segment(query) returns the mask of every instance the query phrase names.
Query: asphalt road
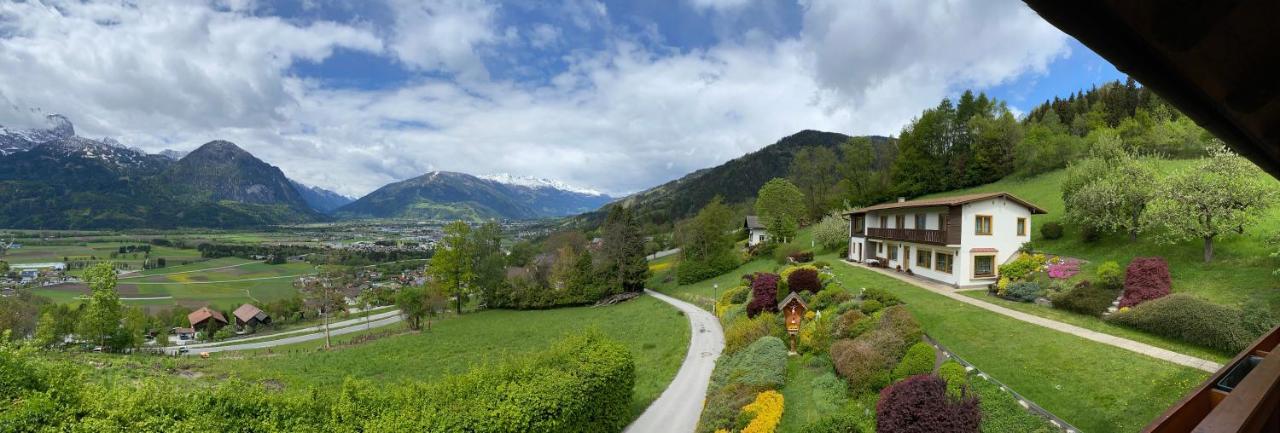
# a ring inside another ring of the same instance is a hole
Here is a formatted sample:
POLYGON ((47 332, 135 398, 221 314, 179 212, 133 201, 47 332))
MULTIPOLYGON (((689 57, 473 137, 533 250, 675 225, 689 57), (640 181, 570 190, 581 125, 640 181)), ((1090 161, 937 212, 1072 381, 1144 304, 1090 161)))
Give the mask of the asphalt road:
MULTIPOLYGON (((188 351, 185 355, 194 355, 204 352, 214 352, 259 349, 308 341, 324 339, 323 326, 318 326, 299 330, 290 331, 282 334, 300 333, 304 331, 313 331, 301 335, 265 341, 248 342, 271 337, 281 334, 268 335, 246 338, 243 343, 212 346, 208 343, 187 345, 188 351)), ((330 336, 336 336, 394 324, 402 320, 398 310, 371 315, 371 320, 366 327, 365 318, 351 319, 330 324, 330 336)), ((165 348, 165 354, 174 354, 181 346, 173 346, 165 348)))
POLYGON ((714 315, 696 306, 647 289, 647 294, 672 305, 684 312, 690 321, 691 337, 686 357, 676 376, 659 398, 652 403, 638 419, 625 429, 624 433, 677 433, 694 432, 700 416, 712 371, 724 347, 724 335, 718 320, 714 315))

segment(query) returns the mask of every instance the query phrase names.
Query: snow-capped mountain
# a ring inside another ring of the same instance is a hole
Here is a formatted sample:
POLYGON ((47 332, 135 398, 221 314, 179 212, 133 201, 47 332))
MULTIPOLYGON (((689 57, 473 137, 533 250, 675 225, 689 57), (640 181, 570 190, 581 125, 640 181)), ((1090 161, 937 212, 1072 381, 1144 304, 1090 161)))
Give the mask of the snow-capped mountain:
POLYGON ((7 155, 31 149, 42 144, 74 137, 75 133, 73 125, 66 117, 56 114, 46 116, 46 127, 29 129, 10 129, 0 126, 0 156, 7 155))
POLYGON ((587 195, 600 196, 608 196, 597 190, 570 185, 561 181, 542 178, 537 178, 529 176, 516 176, 506 173, 497 173, 499 174, 481 175, 477 177, 505 184, 521 186, 538 189, 547 188, 587 195))

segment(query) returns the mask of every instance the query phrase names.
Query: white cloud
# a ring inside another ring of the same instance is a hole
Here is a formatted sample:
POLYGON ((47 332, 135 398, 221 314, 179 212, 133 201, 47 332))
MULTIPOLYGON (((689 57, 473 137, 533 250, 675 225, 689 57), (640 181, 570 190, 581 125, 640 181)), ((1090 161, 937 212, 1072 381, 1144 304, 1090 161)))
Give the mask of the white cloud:
MULTIPOLYGON (((851 133, 896 134, 912 116, 963 86, 992 86, 1023 74, 1042 72, 1050 60, 1067 54, 1065 38, 1017 2, 867 2, 854 5, 832 0, 807 0, 802 28, 796 37, 778 39, 750 30, 704 49, 662 47, 656 26, 631 35, 611 28, 607 8, 595 0, 572 1, 563 5, 564 26, 499 24, 502 8, 485 3, 456 1, 413 2, 389 0, 397 18, 385 29, 321 22, 310 25, 236 12, 219 12, 201 3, 147 1, 135 8, 111 4, 65 3, 57 9, 26 3, 0 3, 0 103, 67 114, 86 136, 110 136, 155 152, 163 148, 190 149, 214 138, 231 139, 297 180, 354 195, 431 170, 518 174, 558 179, 616 194, 640 190, 741 155, 805 128, 851 133), (430 72, 399 87, 380 90, 336 89, 289 74, 290 65, 299 60, 322 61, 339 47, 382 54, 416 70, 430 72), (497 48, 568 45, 563 33, 576 27, 606 34, 605 49, 565 51, 566 70, 544 81, 525 83, 491 78, 484 61, 497 48), (517 35, 529 43, 510 44, 517 35)), ((28 115, 0 110, 0 124, 11 124, 28 115)))
POLYGON ((486 2, 471 0, 393 0, 389 2, 396 19, 391 48, 405 64, 422 70, 437 70, 455 73, 464 78, 482 79, 488 76, 480 53, 484 45, 496 42, 501 38, 493 22, 497 7, 486 2))
POLYGON ((726 12, 739 10, 752 3, 752 0, 689 0, 691 5, 696 9, 701 10, 713 10, 719 12, 726 12))
POLYGON ((889 2, 873 1, 807 0, 802 35, 815 60, 814 71, 822 86, 838 90, 859 112, 875 107, 872 131, 893 132, 887 126, 898 125, 958 87, 985 88, 1005 82, 1027 73, 1044 73, 1051 61, 1069 55, 1067 36, 1046 23, 1022 3, 1014 0, 901 0, 889 2))

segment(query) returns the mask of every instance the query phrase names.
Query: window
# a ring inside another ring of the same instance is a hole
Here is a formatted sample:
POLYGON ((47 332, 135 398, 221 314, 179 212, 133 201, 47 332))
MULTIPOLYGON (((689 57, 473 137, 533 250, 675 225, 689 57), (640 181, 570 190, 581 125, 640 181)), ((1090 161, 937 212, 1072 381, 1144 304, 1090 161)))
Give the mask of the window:
POLYGON ((945 213, 937 213, 938 230, 947 230, 947 223, 948 215, 945 213))
POLYGON ((895 226, 894 228, 900 229, 905 227, 905 215, 896 215, 895 218, 895 226))
POLYGON ((942 252, 938 252, 934 254, 935 258, 935 269, 941 272, 948 273, 948 274, 952 273, 953 260, 953 256, 950 254, 942 252))
POLYGON ((992 235, 992 217, 988 215, 977 215, 975 221, 975 235, 992 235))
POLYGON ((974 257, 974 269, 973 273, 975 278, 984 278, 995 277, 995 268, 994 264, 995 260, 995 255, 979 255, 974 257))
POLYGON ((880 221, 879 228, 888 228, 887 218, 888 217, 883 215, 881 216, 880 217, 880 221))
POLYGON ((1017 218, 1017 236, 1026 236, 1026 218, 1017 218))
POLYGON ((895 260, 895 262, 898 258, 898 249, 897 245, 892 245, 892 243, 889 247, 888 256, 889 260, 895 260))
POLYGON ((914 228, 919 229, 925 229, 927 224, 926 223, 926 214, 920 213, 916 213, 915 216, 915 224, 914 228))
POLYGON ((916 252, 917 254, 916 260, 916 264, 918 267, 929 268, 931 267, 932 257, 932 251, 930 250, 917 248, 916 252))
POLYGON ((858 216, 853 218, 852 225, 853 223, 852 233, 857 234, 862 234, 864 231, 864 217, 858 216))

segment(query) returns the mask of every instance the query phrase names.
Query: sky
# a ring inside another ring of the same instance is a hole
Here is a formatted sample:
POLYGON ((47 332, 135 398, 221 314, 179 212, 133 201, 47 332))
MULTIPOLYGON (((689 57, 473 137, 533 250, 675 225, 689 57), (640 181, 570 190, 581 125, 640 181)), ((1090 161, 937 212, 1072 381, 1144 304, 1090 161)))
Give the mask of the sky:
POLYGON ((353 196, 434 170, 541 177, 619 195, 636 192, 748 153, 804 129, 895 136, 922 110, 968 89, 989 93, 1020 114, 1048 98, 1124 77, 1114 67, 1015 0, 655 0, 633 1, 344 0, 234 1, 159 0, 95 1, 20 0, 0 2, 0 125, 13 128, 38 126, 49 112, 66 115, 83 137, 108 137, 148 151, 191 150, 212 139, 229 139, 299 181, 353 196))

